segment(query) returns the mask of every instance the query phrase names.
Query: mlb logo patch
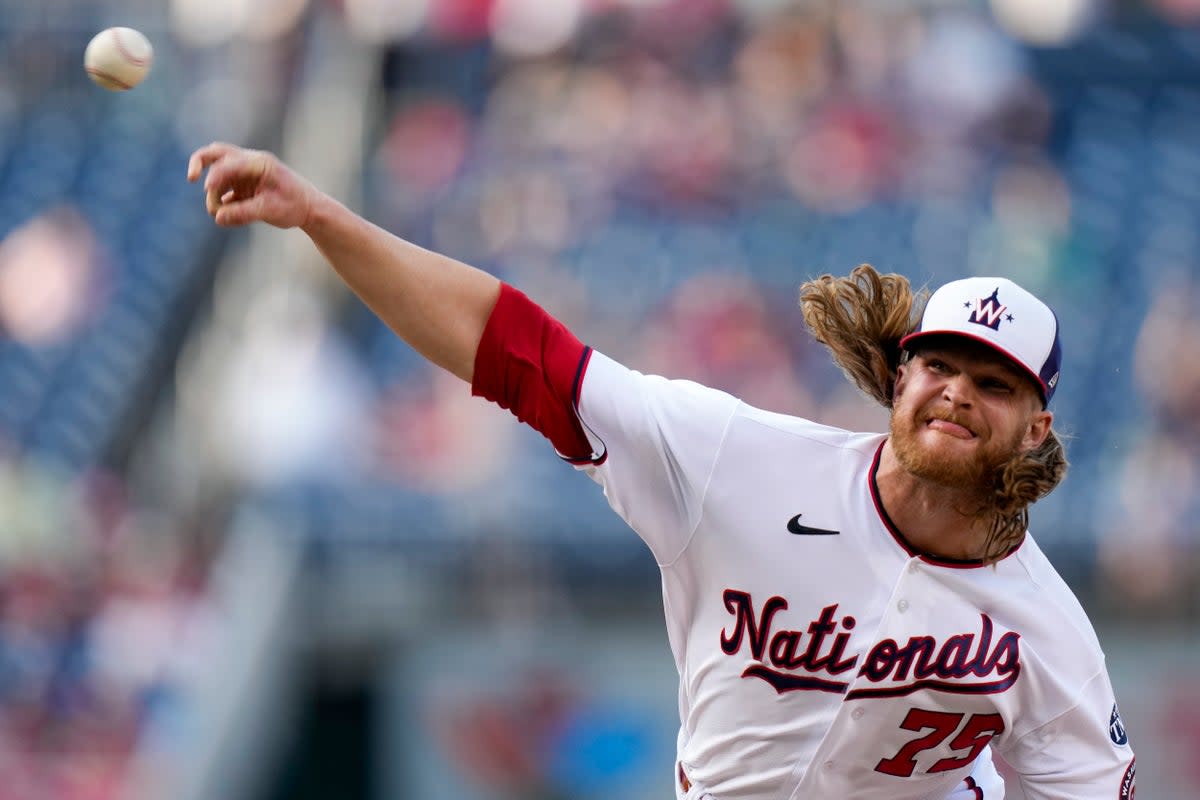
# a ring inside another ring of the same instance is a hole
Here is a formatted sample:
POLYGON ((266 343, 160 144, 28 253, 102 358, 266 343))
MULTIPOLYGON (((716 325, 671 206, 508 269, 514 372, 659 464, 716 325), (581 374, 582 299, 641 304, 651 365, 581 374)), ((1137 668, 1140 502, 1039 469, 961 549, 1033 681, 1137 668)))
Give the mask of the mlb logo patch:
POLYGON ((971 310, 968 322, 979 324, 988 327, 993 330, 998 330, 1002 320, 1012 322, 1014 316, 1006 313, 1009 308, 998 299, 998 286, 987 298, 977 298, 974 302, 968 301, 963 305, 971 310))
POLYGON ((1111 712, 1109 724, 1110 738, 1117 746, 1125 746, 1128 742, 1128 737, 1122 721, 1116 704, 1114 704, 1111 712))

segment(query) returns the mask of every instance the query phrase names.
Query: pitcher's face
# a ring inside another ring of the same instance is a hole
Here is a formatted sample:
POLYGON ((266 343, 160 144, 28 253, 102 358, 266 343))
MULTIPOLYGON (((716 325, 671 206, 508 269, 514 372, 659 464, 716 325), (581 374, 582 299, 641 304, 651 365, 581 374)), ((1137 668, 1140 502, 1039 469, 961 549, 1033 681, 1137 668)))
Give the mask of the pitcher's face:
POLYGON ((986 487, 993 470, 1021 452, 1038 447, 1049 432, 1052 415, 1041 407, 1041 398, 1032 381, 1004 356, 981 344, 955 337, 944 337, 922 346, 909 362, 899 367, 891 419, 892 444, 900 464, 915 476, 943 486, 977 491, 986 487))

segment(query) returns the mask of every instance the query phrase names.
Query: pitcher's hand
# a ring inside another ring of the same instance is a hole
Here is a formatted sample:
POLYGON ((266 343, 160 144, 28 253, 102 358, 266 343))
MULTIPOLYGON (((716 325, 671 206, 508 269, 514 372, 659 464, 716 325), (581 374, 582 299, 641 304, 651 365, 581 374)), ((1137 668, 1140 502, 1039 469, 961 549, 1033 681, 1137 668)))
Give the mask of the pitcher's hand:
POLYGON ((204 182, 207 210, 219 226, 238 226, 259 221, 281 228, 303 226, 307 221, 318 192, 310 183, 295 173, 270 152, 246 149, 228 143, 214 142, 195 151, 189 159, 187 177, 190 182, 195 182, 207 168, 208 172, 204 182))

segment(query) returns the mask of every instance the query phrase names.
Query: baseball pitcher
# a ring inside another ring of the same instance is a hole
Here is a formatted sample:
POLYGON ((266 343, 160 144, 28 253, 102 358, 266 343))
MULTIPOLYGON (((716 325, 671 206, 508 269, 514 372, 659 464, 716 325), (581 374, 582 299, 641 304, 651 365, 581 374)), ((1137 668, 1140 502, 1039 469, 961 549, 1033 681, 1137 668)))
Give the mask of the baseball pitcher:
POLYGON ((1134 760, 1094 630, 1080 605, 1027 532, 1028 506, 1057 486, 1067 467, 1048 406, 1059 382, 1061 356, 1056 315, 1038 298, 1004 278, 970 278, 943 285, 923 304, 904 278, 861 266, 846 278, 823 277, 803 285, 801 303, 805 322, 859 387, 892 410, 889 433, 856 433, 749 406, 728 394, 685 381, 640 374, 589 348, 523 294, 482 271, 403 241, 354 214, 267 153, 214 142, 191 155, 187 178, 204 180, 207 209, 222 227, 261 222, 304 230, 342 278, 403 340, 548 437, 559 455, 601 485, 612 507, 645 541, 660 566, 669 641, 680 676, 678 754, 669 775, 680 800, 1002 799, 1005 787, 992 763, 993 751, 1006 761, 1029 800, 1123 800, 1134 797, 1134 760))

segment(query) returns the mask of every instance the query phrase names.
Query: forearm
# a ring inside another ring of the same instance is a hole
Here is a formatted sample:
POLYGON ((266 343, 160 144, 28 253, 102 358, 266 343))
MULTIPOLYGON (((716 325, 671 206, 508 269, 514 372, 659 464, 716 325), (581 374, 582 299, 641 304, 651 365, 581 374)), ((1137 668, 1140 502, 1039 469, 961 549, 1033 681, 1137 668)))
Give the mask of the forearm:
POLYGON ((311 205, 303 230, 353 292, 401 338, 426 358, 468 382, 472 380, 476 352, 489 316, 499 296, 500 280, 478 269, 407 242, 360 217, 327 195, 319 195, 311 205))

